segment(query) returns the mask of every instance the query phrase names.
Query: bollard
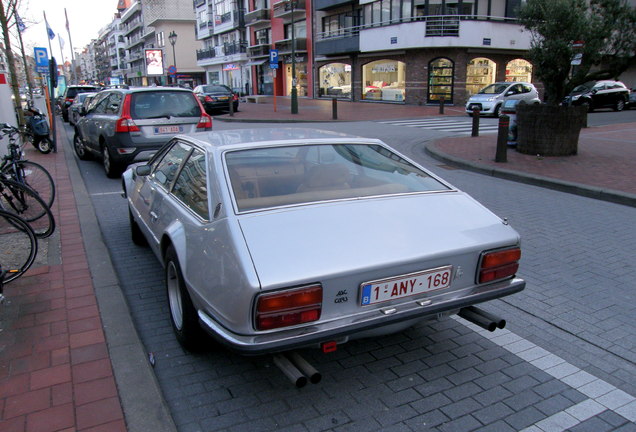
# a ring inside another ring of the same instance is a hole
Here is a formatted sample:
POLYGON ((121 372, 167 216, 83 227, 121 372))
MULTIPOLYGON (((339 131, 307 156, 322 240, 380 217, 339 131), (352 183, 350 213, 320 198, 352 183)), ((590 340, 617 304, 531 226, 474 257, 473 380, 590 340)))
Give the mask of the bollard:
POLYGON ((332 99, 332 118, 333 120, 337 120, 338 119, 337 104, 337 99, 338 98, 334 97, 332 99))
POLYGON ((439 102, 439 114, 444 114, 444 109, 445 99, 442 97, 439 102))
POLYGON ((229 114, 232 118, 234 115, 234 104, 233 97, 234 96, 230 97, 229 106, 229 114))
POLYGON ((501 115, 499 118, 499 123, 497 141, 496 151, 495 162, 507 162, 507 143, 509 128, 509 117, 506 115, 501 115))
POLYGON ((472 129, 471 136, 474 137, 478 137, 479 135, 480 112, 480 108, 473 108, 472 119, 472 129))

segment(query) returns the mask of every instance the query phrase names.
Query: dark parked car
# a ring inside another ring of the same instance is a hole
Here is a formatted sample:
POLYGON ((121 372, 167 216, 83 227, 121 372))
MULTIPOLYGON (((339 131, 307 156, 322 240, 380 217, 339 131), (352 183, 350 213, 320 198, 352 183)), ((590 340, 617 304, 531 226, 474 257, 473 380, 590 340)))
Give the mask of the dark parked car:
POLYGON ((157 150, 174 136, 178 134, 208 131, 212 129, 212 119, 205 111, 191 90, 162 87, 140 87, 125 89, 113 89, 105 90, 97 94, 86 111, 76 124, 74 140, 74 149, 77 156, 83 160, 93 154, 102 159, 106 174, 110 177, 117 177, 129 163, 148 160, 157 150))
POLYGON ((633 87, 630 92, 628 104, 628 108, 631 109, 636 108, 636 87, 633 87))
POLYGON ((230 88, 225 85, 216 84, 212 85, 201 85, 196 87, 193 91, 197 96, 203 105, 208 114, 219 111, 230 111, 230 102, 232 102, 234 111, 238 111, 239 100, 238 99, 238 94, 234 93, 230 88))
POLYGON ((79 93, 94 92, 100 91, 99 87, 91 85, 71 85, 66 88, 61 104, 62 116, 64 121, 67 122, 69 121, 69 109, 74 100, 75 96, 79 93))
POLYGON ((591 81, 575 87, 569 95, 564 100, 564 105, 587 106, 589 112, 599 108, 612 108, 616 111, 620 111, 624 109, 628 102, 630 90, 620 81, 603 80, 601 81, 591 81))
POLYGON ((95 93, 78 93, 75 98, 73 102, 69 108, 69 122, 72 126, 76 124, 80 117, 80 112, 83 107, 85 111, 93 97, 97 94, 95 93))

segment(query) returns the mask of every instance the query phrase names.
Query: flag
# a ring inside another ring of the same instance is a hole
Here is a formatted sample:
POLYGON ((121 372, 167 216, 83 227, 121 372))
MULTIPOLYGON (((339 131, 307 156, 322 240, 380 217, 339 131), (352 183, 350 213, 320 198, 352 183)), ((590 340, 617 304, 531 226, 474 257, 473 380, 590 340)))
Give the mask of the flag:
POLYGON ((63 49, 65 45, 65 41, 64 40, 60 34, 56 35, 58 36, 60 45, 62 49, 63 49))
POLYGON ((52 40, 55 38, 55 33, 51 28, 48 23, 49 22, 45 20, 46 24, 47 31, 49 39, 52 40))
POLYGON ((23 31, 27 28, 26 27, 24 23, 16 11, 16 21, 18 28, 19 32, 25 32, 23 31))

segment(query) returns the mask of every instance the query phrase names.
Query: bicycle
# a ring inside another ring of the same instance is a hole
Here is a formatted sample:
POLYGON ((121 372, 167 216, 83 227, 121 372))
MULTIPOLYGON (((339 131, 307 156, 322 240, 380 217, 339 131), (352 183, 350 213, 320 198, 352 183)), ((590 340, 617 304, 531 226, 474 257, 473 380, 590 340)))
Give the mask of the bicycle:
POLYGON ((0 210, 7 211, 21 217, 32 226, 37 238, 44 238, 49 237, 55 230, 55 219, 50 209, 38 194, 29 187, 11 180, 8 180, 0 177, 0 210))
POLYGON ((0 303, 3 298, 3 284, 7 283, 19 277, 30 268, 34 261, 38 250, 38 243, 35 233, 30 225, 22 218, 4 210, 0 210, 0 303))
POLYGON ((3 157, 0 166, 0 175, 5 178, 25 185, 36 191, 50 208, 55 200, 55 185, 52 177, 48 171, 41 165, 34 162, 23 159, 23 152, 21 147, 17 144, 16 135, 22 133, 19 129, 8 124, 0 124, 2 134, 0 137, 9 136, 8 154, 3 157))

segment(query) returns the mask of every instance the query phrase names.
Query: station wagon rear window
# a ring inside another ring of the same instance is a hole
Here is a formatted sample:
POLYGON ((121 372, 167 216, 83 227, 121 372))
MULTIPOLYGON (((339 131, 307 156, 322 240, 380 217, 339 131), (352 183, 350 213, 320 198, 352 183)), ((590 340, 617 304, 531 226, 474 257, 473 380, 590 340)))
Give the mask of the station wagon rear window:
POLYGON ((378 145, 352 144, 323 144, 319 145, 285 146, 232 151, 225 154, 225 162, 229 174, 231 186, 239 211, 245 211, 299 204, 342 199, 449 190, 447 186, 385 147, 378 145))
POLYGON ((131 115, 133 119, 151 119, 181 117, 199 117, 201 113, 199 105, 195 97, 191 92, 177 91, 144 91, 140 92, 132 93, 131 108, 131 115))

